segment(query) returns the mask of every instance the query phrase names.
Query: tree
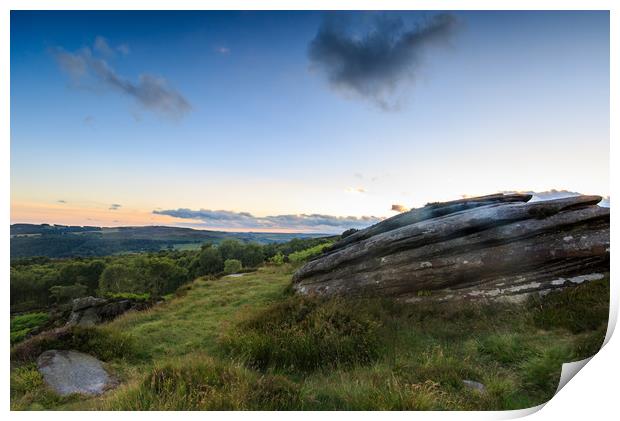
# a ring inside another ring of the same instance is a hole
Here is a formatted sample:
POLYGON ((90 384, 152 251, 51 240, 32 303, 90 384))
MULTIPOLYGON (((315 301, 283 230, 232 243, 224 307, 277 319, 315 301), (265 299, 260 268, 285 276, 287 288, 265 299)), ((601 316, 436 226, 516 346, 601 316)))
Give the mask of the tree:
POLYGON ((59 276, 60 285, 68 285, 81 284, 86 286, 89 293, 94 294, 98 286, 99 278, 105 267, 105 265, 100 259, 87 263, 79 261, 68 263, 61 268, 59 276))
POLYGON ((176 265, 173 259, 165 257, 155 257, 157 258, 143 259, 141 263, 146 273, 146 283, 147 291, 153 296, 160 296, 175 291, 180 285, 188 280, 188 271, 185 269, 176 265))
POLYGON ((130 264, 130 262, 126 262, 124 263, 113 263, 108 265, 102 273, 99 282, 99 289, 101 294, 110 293, 128 292, 131 293, 142 293, 146 290, 144 281, 145 275, 144 273, 140 273, 134 264, 130 264))
POLYGON ((231 274, 239 272, 242 268, 242 262, 236 259, 226 259, 224 263, 224 272, 227 274, 231 274))
POLYGON ((241 260, 241 256, 244 248, 244 244, 237 240, 233 239, 224 239, 218 246, 219 252, 220 250, 221 255, 224 260, 233 259, 241 260))
POLYGON ((50 294, 54 300, 58 303, 62 303, 73 299, 86 296, 88 288, 85 285, 78 284, 66 286, 62 285, 52 286, 50 289, 50 294))
POLYGON ((200 251, 198 274, 199 276, 211 274, 216 274, 221 272, 224 268, 224 261, 221 254, 219 249, 214 247, 207 247, 200 251))
POLYGON ((242 250, 241 255, 239 259, 242 263, 244 267, 248 267, 253 268, 258 266, 263 263, 265 258, 263 253, 262 248, 259 244, 253 243, 249 243, 244 246, 242 250))

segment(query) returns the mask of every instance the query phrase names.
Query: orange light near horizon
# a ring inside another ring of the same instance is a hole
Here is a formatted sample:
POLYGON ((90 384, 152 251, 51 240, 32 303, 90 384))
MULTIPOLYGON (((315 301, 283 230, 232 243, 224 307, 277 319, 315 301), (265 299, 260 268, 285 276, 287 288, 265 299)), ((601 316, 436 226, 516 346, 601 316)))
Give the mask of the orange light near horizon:
POLYGON ((275 228, 251 228, 235 227, 231 228, 206 226, 202 221, 178 218, 172 216, 155 214, 147 211, 121 208, 111 210, 105 207, 81 207, 58 203, 39 203, 11 202, 11 224, 18 223, 83 226, 115 227, 124 226, 142 226, 157 225, 172 226, 204 230, 230 232, 284 233, 313 233, 317 231, 305 229, 275 228))
POLYGON ((31 203, 11 202, 11 223, 19 223, 75 225, 113 226, 134 225, 152 225, 179 222, 178 218, 158 215, 145 211, 121 208, 114 210, 102 207, 80 207, 67 204, 31 203))

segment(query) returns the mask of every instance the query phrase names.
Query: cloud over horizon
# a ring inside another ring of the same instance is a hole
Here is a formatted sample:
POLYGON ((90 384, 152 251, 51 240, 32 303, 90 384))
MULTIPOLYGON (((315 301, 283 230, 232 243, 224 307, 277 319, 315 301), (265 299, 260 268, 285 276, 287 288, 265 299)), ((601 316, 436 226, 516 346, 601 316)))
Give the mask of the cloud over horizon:
POLYGON ((408 209, 406 206, 399 204, 392 204, 391 209, 393 211, 395 211, 401 213, 409 211, 409 207, 408 209))
POLYGON ((331 88, 368 100, 385 110, 392 110, 398 108, 398 101, 394 97, 395 92, 411 84, 417 75, 422 57, 429 47, 445 44, 453 33, 457 25, 457 17, 448 13, 440 13, 406 31, 402 19, 383 16, 377 18, 364 36, 358 37, 348 32, 344 22, 326 18, 309 46, 308 55, 313 67, 320 69, 326 76, 331 88))
POLYGON ((317 214, 294 214, 259 217, 246 212, 238 212, 222 210, 209 210, 205 209, 195 210, 181 208, 174 210, 153 210, 153 214, 169 216, 184 219, 190 219, 199 221, 205 226, 216 228, 239 229, 283 229, 329 233, 338 233, 351 228, 363 228, 379 222, 382 218, 367 216, 358 217, 350 216, 345 217, 317 214))
POLYGON ((66 51, 61 47, 57 47, 51 50, 53 55, 61 69, 69 75, 75 84, 83 83, 87 79, 92 82, 96 82, 105 88, 121 93, 133 99, 146 110, 153 111, 172 118, 180 118, 191 110, 191 106, 182 94, 168 86, 167 81, 163 78, 144 73, 138 76, 138 82, 133 82, 117 73, 113 67, 105 59, 112 58, 119 52, 125 56, 129 54, 129 47, 125 44, 112 48, 104 37, 97 37, 92 49, 88 46, 73 52, 66 51))

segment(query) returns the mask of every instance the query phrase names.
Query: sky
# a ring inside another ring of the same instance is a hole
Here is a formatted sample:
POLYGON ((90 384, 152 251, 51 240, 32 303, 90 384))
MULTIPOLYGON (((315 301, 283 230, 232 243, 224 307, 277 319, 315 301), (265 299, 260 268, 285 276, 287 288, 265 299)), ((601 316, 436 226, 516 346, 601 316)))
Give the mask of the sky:
POLYGON ((111 226, 152 224, 236 231, 340 232, 351 227, 359 228, 425 203, 505 191, 564 191, 609 196, 609 15, 607 11, 407 12, 122 12, 12 11, 11 24, 11 222, 111 226))

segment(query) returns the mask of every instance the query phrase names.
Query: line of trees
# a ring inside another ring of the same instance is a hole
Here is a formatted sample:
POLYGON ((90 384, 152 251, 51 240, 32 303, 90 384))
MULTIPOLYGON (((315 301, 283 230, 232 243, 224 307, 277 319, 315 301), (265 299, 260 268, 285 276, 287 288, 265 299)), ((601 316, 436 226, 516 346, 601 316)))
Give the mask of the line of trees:
POLYGON ((313 238, 311 239, 295 239, 286 243, 262 245, 255 243, 244 243, 235 239, 223 240, 219 245, 205 244, 200 250, 190 251, 166 250, 155 253, 145 253, 94 258, 78 258, 57 260, 46 258, 36 258, 16 259, 11 262, 10 287, 12 312, 33 310, 68 301, 73 298, 90 295, 99 296, 117 296, 121 294, 147 295, 153 298, 159 297, 172 293, 180 286, 200 276, 236 273, 242 270, 251 270, 266 262, 281 264, 289 261, 289 256, 296 261, 299 253, 311 248, 319 251, 334 238, 313 238))

